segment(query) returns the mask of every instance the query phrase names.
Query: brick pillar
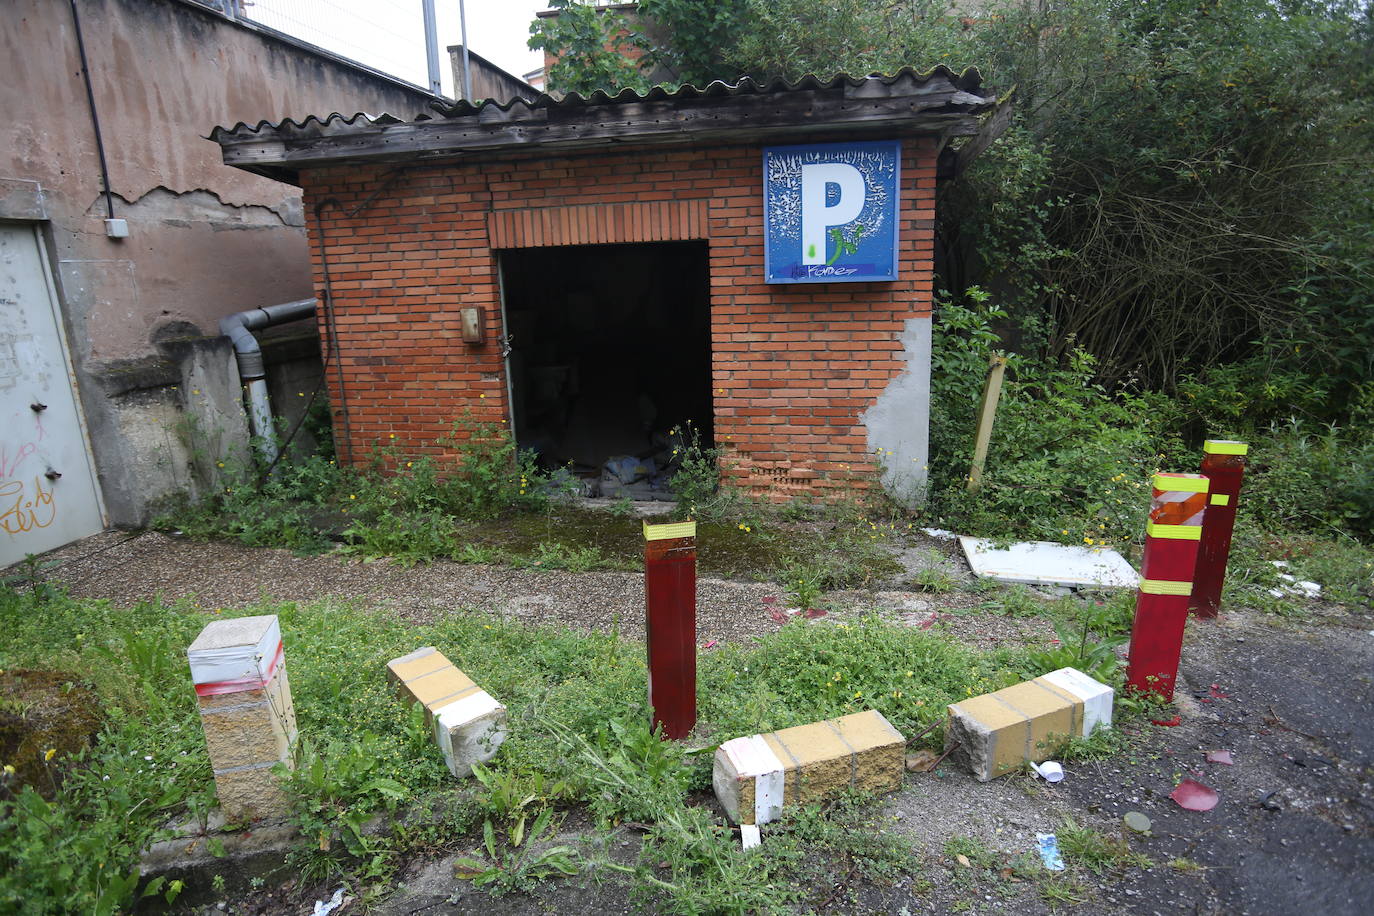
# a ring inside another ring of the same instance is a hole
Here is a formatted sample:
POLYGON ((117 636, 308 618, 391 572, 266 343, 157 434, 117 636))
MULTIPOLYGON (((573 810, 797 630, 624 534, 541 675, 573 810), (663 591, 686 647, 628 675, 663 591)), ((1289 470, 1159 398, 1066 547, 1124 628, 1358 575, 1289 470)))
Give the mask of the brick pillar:
POLYGON ((289 802, 271 771, 277 762, 292 766, 291 752, 298 733, 285 666, 279 622, 276 614, 215 621, 206 626, 187 651, 220 805, 227 819, 235 823, 286 815, 289 802))

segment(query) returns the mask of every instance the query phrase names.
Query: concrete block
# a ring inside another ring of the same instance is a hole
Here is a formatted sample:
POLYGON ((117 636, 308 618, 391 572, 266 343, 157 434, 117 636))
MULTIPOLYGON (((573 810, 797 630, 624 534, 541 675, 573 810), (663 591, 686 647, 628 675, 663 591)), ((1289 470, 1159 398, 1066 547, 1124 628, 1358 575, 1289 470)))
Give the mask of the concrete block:
POLYGON ((433 647, 424 647, 388 663, 388 676, 398 687, 404 699, 423 704, 434 728, 436 741, 452 774, 460 778, 470 775, 473 764, 492 759, 507 735, 507 710, 433 647))
POLYGON ((188 658, 221 808, 228 819, 239 822, 283 816, 288 812, 288 801, 271 770, 278 763, 290 766, 297 732, 278 619, 274 614, 214 622, 207 626, 188 649, 188 658))
POLYGON ((1072 669, 1062 669, 1049 675, 950 705, 946 730, 946 749, 958 745, 951 756, 968 767, 978 781, 985 781, 1022 768, 1027 761, 1046 761, 1067 737, 1086 735, 1101 722, 1110 723, 1111 689, 1072 669))
POLYGON ((905 738, 879 713, 872 710, 765 734, 737 738, 723 743, 714 756, 713 783, 717 798, 731 819, 740 824, 763 824, 777 819, 785 806, 803 805, 825 800, 850 787, 870 791, 891 791, 900 787, 904 770, 905 738))

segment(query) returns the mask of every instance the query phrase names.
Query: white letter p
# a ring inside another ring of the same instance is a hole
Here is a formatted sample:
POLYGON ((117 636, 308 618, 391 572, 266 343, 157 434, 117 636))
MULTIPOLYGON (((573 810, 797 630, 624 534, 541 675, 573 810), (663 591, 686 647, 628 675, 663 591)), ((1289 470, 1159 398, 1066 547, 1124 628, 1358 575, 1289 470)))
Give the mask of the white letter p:
POLYGON ((825 265, 827 258, 826 232, 830 227, 848 224, 860 215, 866 201, 865 185, 862 173, 852 165, 838 163, 801 165, 801 227, 802 265, 825 265), (834 205, 827 204, 827 191, 830 184, 838 186, 839 193, 834 205))

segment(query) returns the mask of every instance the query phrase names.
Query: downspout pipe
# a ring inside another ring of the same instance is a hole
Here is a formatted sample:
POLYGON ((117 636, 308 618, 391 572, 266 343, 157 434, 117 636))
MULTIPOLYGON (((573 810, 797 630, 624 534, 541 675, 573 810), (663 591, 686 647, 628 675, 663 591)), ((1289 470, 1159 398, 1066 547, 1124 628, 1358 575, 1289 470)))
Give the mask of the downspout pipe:
POLYGON ((260 457, 269 465, 276 461, 278 453, 266 380, 265 366, 261 346, 252 331, 310 317, 315 314, 316 300, 312 298, 242 311, 223 318, 218 322, 221 333, 230 338, 236 352, 239 373, 248 390, 249 416, 253 434, 257 438, 260 457))

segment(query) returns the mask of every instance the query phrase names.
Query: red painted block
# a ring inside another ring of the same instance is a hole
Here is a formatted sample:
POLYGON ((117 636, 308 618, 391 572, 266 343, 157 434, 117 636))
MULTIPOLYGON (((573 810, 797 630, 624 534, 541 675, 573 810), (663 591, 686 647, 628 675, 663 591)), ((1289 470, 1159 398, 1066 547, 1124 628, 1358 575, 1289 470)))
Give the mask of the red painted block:
POLYGON ((1215 618, 1218 613, 1246 461, 1248 444, 1225 440, 1209 440, 1204 443, 1201 471, 1209 480, 1208 504, 1202 528, 1197 564, 1189 610, 1199 618, 1215 618))
POLYGON ((1201 475, 1181 474, 1156 474, 1153 480, 1154 485, 1127 671, 1127 687, 1136 691, 1156 693, 1167 700, 1172 698, 1176 679, 1207 498, 1208 480, 1201 475))
POLYGON ((695 629, 696 543, 694 522, 663 525, 644 525, 645 545, 645 582, 649 701, 654 727, 662 727, 665 738, 680 739, 687 737, 696 722, 696 633, 695 629))

